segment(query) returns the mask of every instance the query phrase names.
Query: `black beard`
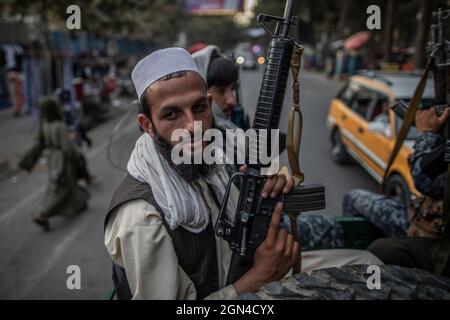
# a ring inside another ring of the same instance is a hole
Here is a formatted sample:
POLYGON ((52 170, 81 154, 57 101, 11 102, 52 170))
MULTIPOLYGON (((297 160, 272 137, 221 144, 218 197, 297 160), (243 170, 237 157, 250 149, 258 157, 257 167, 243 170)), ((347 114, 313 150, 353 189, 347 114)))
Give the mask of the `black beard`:
POLYGON ((207 178, 211 176, 217 172, 217 167, 215 164, 209 165, 204 163, 200 164, 183 164, 185 163, 177 164, 173 164, 171 157, 173 146, 168 142, 161 136, 156 133, 154 139, 156 148, 158 151, 169 164, 171 168, 175 170, 175 172, 187 181, 190 182, 203 178, 207 178))

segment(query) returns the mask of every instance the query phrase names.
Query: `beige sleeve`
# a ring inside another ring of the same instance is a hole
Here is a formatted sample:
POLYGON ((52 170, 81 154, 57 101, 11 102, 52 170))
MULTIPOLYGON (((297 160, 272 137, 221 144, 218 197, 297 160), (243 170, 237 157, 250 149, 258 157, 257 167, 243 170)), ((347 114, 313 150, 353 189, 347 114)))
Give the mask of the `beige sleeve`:
MULTIPOLYGON (((192 282, 179 264, 170 236, 162 222, 161 216, 152 205, 143 200, 133 200, 121 206, 115 213, 115 217, 111 217, 105 230, 105 244, 113 261, 125 269, 132 294, 134 299, 165 299, 169 300, 182 299, 196 299, 196 291, 192 282)), ((233 286, 228 286, 208 296, 209 299, 233 299, 238 298, 233 286)))
POLYGON ((184 271, 179 267, 177 257, 170 236, 163 224, 160 215, 152 205, 142 200, 133 200, 119 207, 112 222, 108 223, 105 234, 105 244, 112 259, 126 270, 127 277, 134 299, 165 299, 169 300, 180 299, 196 299, 195 287, 184 271))

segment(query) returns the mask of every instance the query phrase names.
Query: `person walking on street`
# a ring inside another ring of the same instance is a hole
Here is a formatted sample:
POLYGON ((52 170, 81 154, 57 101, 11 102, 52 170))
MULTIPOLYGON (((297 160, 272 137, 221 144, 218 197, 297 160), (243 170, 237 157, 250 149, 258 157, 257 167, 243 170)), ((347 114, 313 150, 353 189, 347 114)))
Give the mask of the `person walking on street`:
POLYGON ((45 149, 47 151, 46 156, 48 171, 48 184, 40 212, 33 217, 33 221, 43 228, 47 231, 50 229, 49 218, 56 215, 72 215, 81 212, 87 208, 87 201, 89 197, 88 191, 82 186, 79 183, 81 167, 80 166, 80 154, 70 137, 67 128, 62 119, 60 107, 55 99, 51 97, 44 97, 40 99, 39 105, 43 120, 32 145, 24 155, 19 162, 19 167, 24 170, 31 171, 45 149))

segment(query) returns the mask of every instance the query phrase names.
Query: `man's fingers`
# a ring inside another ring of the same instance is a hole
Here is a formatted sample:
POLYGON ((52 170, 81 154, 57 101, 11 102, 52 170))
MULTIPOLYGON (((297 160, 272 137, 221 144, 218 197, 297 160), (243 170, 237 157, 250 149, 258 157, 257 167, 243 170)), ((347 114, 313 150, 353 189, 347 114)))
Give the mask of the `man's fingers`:
POLYGON ((292 234, 288 234, 287 236, 286 243, 285 247, 284 254, 285 257, 290 259, 291 257, 292 247, 294 243, 294 238, 292 234))
POLYGON ((239 170, 241 173, 245 173, 247 171, 248 167, 247 165, 244 165, 240 167, 239 170))
POLYGON ((428 109, 423 110, 423 112, 420 116, 425 119, 430 118, 430 117, 437 118, 436 109, 437 108, 433 107, 428 109))
POLYGON ((270 196, 273 198, 275 198, 281 191, 284 187, 286 183, 286 176, 282 174, 280 175, 278 175, 276 180, 275 185, 272 190, 270 196))
POLYGON ((270 247, 274 247, 275 241, 277 237, 278 230, 281 217, 282 209, 283 206, 281 202, 279 204, 278 202, 272 214, 272 216, 268 232, 267 233, 265 240, 266 244, 270 247))
POLYGON ((284 255, 284 251, 286 247, 287 240, 288 234, 285 228, 279 228, 276 241, 277 241, 276 246, 276 250, 280 250, 277 252, 279 252, 284 255))
POLYGON ((265 183, 262 190, 261 195, 263 198, 267 198, 271 192, 276 182, 277 178, 277 176, 273 176, 273 177, 268 178, 265 183))
POLYGON ((423 109, 418 110, 416 112, 416 116, 418 116, 416 117, 421 116, 425 113, 426 113, 427 110, 423 109))
POLYGON ((420 120, 422 118, 426 115, 426 111, 428 110, 417 110, 415 118, 420 120))
POLYGON ((294 185, 295 182, 293 177, 289 177, 287 181, 283 190, 283 193, 288 193, 293 189, 294 185))
POLYGON ((445 123, 447 120, 450 114, 450 108, 445 108, 445 109, 443 113, 438 119, 438 121, 441 125, 445 123))

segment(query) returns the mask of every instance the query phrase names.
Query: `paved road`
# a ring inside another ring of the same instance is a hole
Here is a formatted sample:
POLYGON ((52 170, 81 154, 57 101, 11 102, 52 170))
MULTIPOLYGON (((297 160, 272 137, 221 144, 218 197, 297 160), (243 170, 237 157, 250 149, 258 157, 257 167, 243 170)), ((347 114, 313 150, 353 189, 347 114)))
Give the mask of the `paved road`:
MULTIPOLYGON (((53 230, 47 234, 31 223, 31 213, 38 208, 44 189, 46 175, 44 165, 38 165, 32 175, 20 174, 13 179, 0 181, 0 253, 0 299, 104 299, 111 285, 111 266, 108 255, 103 244, 103 217, 114 189, 122 179, 123 173, 115 169, 109 164, 106 154, 108 142, 119 115, 124 114, 125 110, 113 119, 90 132, 95 144, 87 153, 89 165, 98 180, 91 189, 92 196, 89 203, 89 210, 72 218, 55 217, 51 222, 53 230), (66 284, 67 275, 66 270, 69 265, 78 265, 81 270, 81 290, 68 290, 66 284)), ((129 121, 123 129, 118 146, 131 145, 131 140, 137 136, 138 131, 134 122, 129 121)), ((120 155, 118 148, 114 148, 113 155, 120 155)))
MULTIPOLYGON (((111 266, 109 257, 103 245, 103 217, 112 193, 123 176, 122 172, 112 167, 107 158, 108 140, 120 117, 116 117, 91 131, 95 146, 87 154, 90 166, 97 178, 97 182, 91 189, 92 196, 87 212, 72 218, 55 218, 51 220, 53 230, 49 233, 45 233, 31 223, 31 213, 38 208, 44 190, 46 179, 45 164, 39 165, 30 176, 22 173, 12 178, 0 181, 0 260, 0 299, 104 299, 111 286, 111 266), (67 277, 66 270, 69 265, 78 265, 81 269, 81 290, 68 290, 66 284, 67 277)), ((329 101, 338 89, 340 84, 326 80, 322 75, 302 73, 302 105, 304 112, 304 133, 301 154, 302 167, 306 175, 306 182, 320 182, 325 185, 327 193, 327 212, 339 216, 342 195, 351 188, 360 187, 376 190, 376 185, 366 173, 356 165, 343 167, 333 164, 328 154, 328 134, 325 122, 329 101)), ((115 135, 111 155, 115 162, 123 166, 135 139, 139 133, 133 119, 134 115, 130 114, 124 122, 119 134, 115 135)), ((251 110, 255 107, 262 70, 242 72, 243 102, 251 110)), ((282 122, 285 130, 287 119, 288 104, 286 103, 282 117, 282 122)), ((290 97, 289 89, 286 97, 290 97)))

